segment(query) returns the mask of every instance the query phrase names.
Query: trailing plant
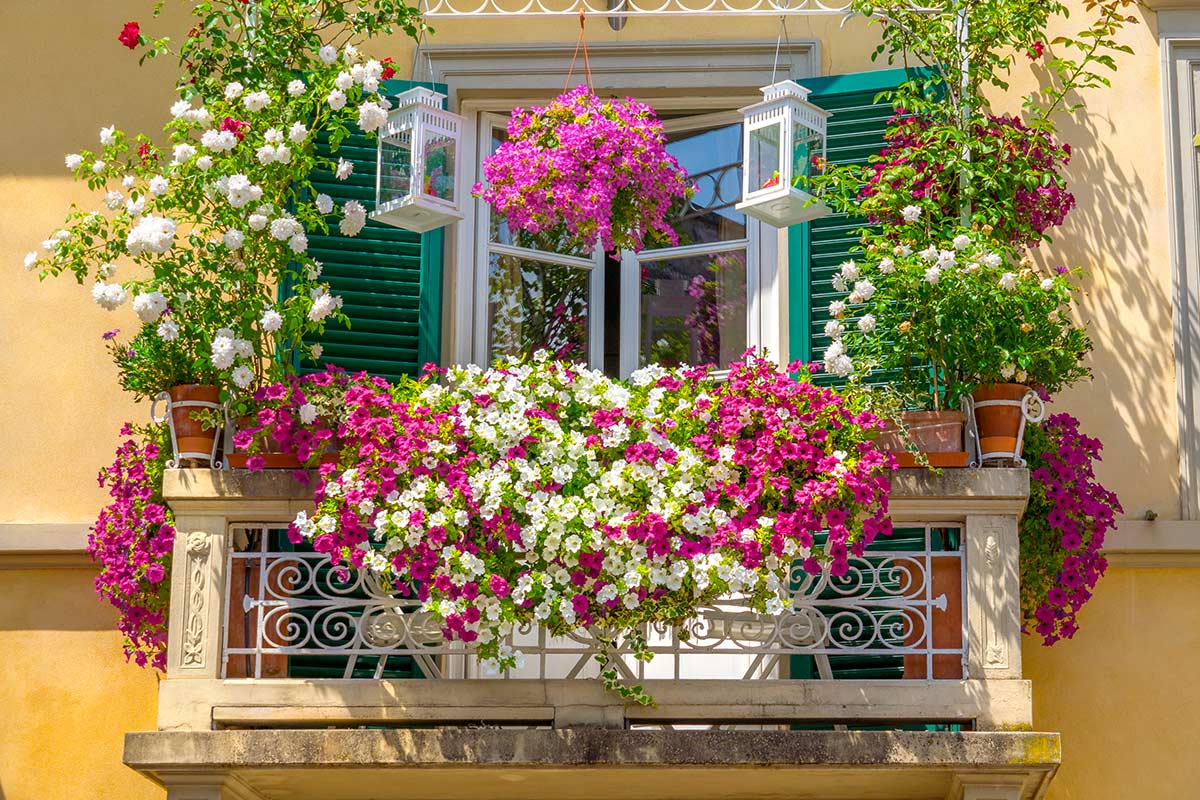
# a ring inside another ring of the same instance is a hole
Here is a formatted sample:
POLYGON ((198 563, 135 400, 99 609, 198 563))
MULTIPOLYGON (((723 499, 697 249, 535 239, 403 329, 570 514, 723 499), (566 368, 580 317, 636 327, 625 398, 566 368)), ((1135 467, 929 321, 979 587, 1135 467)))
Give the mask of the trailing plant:
POLYGON ((139 665, 165 669, 170 562, 175 533, 173 516, 161 497, 162 473, 170 453, 169 434, 165 425, 137 427, 127 423, 119 433, 124 438, 117 450, 114 462, 98 474, 98 483, 109 490, 110 501, 100 512, 88 539, 88 554, 101 567, 95 580, 96 591, 118 611, 118 627, 124 637, 125 654, 139 665))
POLYGON ((1096 481, 1093 464, 1100 460, 1101 442, 1079 432, 1079 421, 1068 414, 1055 414, 1039 425, 1027 426, 1025 450, 1031 470, 1030 501, 1020 524, 1021 601, 1024 630, 1040 635, 1045 646, 1073 636, 1078 629, 1078 615, 1107 566, 1102 550, 1106 534, 1115 528, 1115 516, 1124 512, 1117 497, 1096 481))
POLYGON ((476 184, 472 193, 486 200, 514 231, 555 235, 570 249, 592 250, 598 241, 606 251, 626 249, 638 251, 655 242, 677 243, 677 234, 667 220, 672 203, 690 192, 686 172, 666 150, 666 136, 652 108, 631 98, 602 100, 584 85, 556 97, 546 107, 515 108, 508 124, 506 140, 483 163, 484 183, 476 184))
MULTIPOLYGON (((794 562, 810 573, 845 574, 850 553, 860 554, 876 536, 891 532, 886 516, 891 459, 871 445, 880 420, 830 390, 816 387, 799 364, 792 365, 800 380, 757 356, 732 365, 727 381, 717 381, 707 369, 646 367, 623 383, 581 366, 554 361, 543 350, 530 362, 510 360, 486 371, 474 366, 429 373, 419 382, 393 387, 363 377, 350 380, 339 415, 340 461, 320 466, 315 511, 298 515, 288 532, 294 541, 306 541, 344 568, 368 568, 398 591, 414 593, 443 623, 445 636, 475 644, 484 663, 494 670, 516 665, 520 657, 505 640, 520 625, 538 623, 557 635, 585 628, 601 643, 606 681, 619 685, 610 658, 619 646, 650 657, 636 631, 647 621, 682 625, 705 603, 728 592, 742 594, 758 612, 781 614, 794 562), (828 530, 828 543, 816 545, 813 534, 828 530)), ((276 394, 294 409, 301 396, 284 386, 276 394)), ((635 688, 623 687, 636 699, 646 700, 635 688)))

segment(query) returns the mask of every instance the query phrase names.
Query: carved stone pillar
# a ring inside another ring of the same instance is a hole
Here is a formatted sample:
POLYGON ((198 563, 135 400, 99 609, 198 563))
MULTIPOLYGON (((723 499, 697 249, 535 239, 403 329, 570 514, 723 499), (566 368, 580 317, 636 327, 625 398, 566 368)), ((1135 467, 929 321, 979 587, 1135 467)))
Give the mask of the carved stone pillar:
POLYGON ((171 613, 169 623, 167 677, 171 679, 215 678, 221 675, 221 634, 224 615, 224 592, 226 560, 226 520, 224 516, 177 516, 177 531, 172 566, 171 613))
POLYGON ((979 679, 1021 678, 1018 515, 970 515, 966 516, 968 662, 969 677, 979 679))

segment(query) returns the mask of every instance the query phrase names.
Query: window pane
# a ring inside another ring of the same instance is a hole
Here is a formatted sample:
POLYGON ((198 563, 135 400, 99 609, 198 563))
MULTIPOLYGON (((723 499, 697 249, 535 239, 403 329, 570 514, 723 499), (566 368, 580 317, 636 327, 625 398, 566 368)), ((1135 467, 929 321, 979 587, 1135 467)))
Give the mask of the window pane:
POLYGON ((489 269, 489 352, 491 358, 526 355, 545 348, 561 359, 587 362, 588 355, 589 270, 496 254, 491 254, 489 269))
POLYGON ((750 163, 751 171, 749 183, 751 192, 776 186, 780 182, 782 165, 780 135, 781 137, 781 124, 771 124, 750 131, 750 163))
POLYGON ((716 364, 724 368, 746 350, 747 308, 745 251, 723 253, 646 263, 642 266, 640 363, 681 364, 716 364))
POLYGON ((450 202, 454 202, 454 179, 453 168, 455 160, 455 141, 451 136, 438 136, 429 139, 424 145, 424 172, 422 189, 425 194, 450 202))
MULTIPOLYGON (((538 250, 548 253, 558 253, 588 258, 592 251, 577 246, 568 247, 563 244, 564 237, 554 232, 541 232, 534 234, 520 230, 512 231, 503 217, 489 208, 489 242, 538 250)), ((494 152, 507 138, 507 131, 501 127, 492 127, 490 152, 494 152)))
POLYGON ((746 217, 734 207, 741 200, 742 150, 742 129, 740 123, 716 128, 673 134, 667 149, 687 171, 696 188, 694 196, 686 203, 680 203, 672 215, 672 226, 680 236, 680 245, 734 240, 746 237, 746 217))

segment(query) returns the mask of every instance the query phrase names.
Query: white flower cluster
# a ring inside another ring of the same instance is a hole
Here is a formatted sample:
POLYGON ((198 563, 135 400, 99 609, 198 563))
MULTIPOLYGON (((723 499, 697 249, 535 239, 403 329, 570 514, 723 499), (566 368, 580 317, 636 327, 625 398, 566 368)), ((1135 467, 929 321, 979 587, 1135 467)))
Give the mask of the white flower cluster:
POLYGON ((342 297, 330 294, 326 287, 322 286, 312 290, 311 294, 312 304, 306 318, 313 322, 319 322, 327 318, 343 305, 342 297))
POLYGON ((248 340, 237 337, 230 328, 222 328, 216 332, 211 344, 211 361, 214 367, 219 370, 225 370, 234 365, 235 359, 250 359, 254 357, 254 348, 252 343, 248 340))
POLYGON ((127 291, 118 283, 105 284, 103 280, 99 280, 92 286, 92 296, 95 302, 107 310, 111 311, 121 306, 127 298, 127 291))
POLYGON ((127 235, 126 246, 131 255, 136 256, 148 253, 163 254, 170 250, 174 243, 174 238, 177 226, 174 221, 166 217, 149 215, 141 218, 127 235))
POLYGON ((366 221, 366 209, 361 203, 355 200, 350 200, 343 205, 343 218, 339 224, 339 230, 343 235, 352 237, 357 235, 364 228, 366 221))

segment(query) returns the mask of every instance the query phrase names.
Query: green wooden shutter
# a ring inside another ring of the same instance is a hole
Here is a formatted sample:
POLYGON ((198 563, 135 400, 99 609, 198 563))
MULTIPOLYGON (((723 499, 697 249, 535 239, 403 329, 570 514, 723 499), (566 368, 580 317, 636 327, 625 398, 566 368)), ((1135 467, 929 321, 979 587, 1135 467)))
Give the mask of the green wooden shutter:
MULTIPOLYGON (((328 235, 310 235, 310 254, 324 264, 323 277, 328 280, 332 292, 344 298, 343 309, 351 321, 348 329, 335 324, 329 325, 320 340, 324 350, 320 363, 337 365, 353 372, 363 370, 393 380, 405 375, 417 375, 424 363, 440 361, 441 341, 442 265, 445 229, 418 234, 369 220, 357 237, 342 237, 334 222, 328 235)), ((330 195, 339 206, 347 200, 359 200, 369 211, 375 207, 376 141, 355 126, 334 154, 329 151, 328 139, 317 139, 318 152, 333 159, 344 158, 355 165, 350 179, 339 182, 329 170, 321 170, 312 180, 315 191, 330 195)), ((420 84, 444 93, 445 85, 391 80, 384 81, 380 92, 390 97, 420 84)), ((315 365, 306 361, 303 366, 310 369, 315 365)))
MULTIPOLYGON (((829 319, 828 306, 831 300, 841 298, 833 292, 830 279, 840 263, 846 260, 856 242, 853 232, 861 227, 866 220, 841 214, 836 214, 789 228, 788 246, 790 319, 789 324, 790 360, 818 360, 825 347, 824 326, 829 319)), ((887 122, 894 114, 891 102, 876 102, 877 94, 902 84, 909 73, 901 68, 802 80, 803 85, 812 90, 808 99, 834 115, 828 120, 827 159, 834 164, 863 164, 883 147, 887 122)))

